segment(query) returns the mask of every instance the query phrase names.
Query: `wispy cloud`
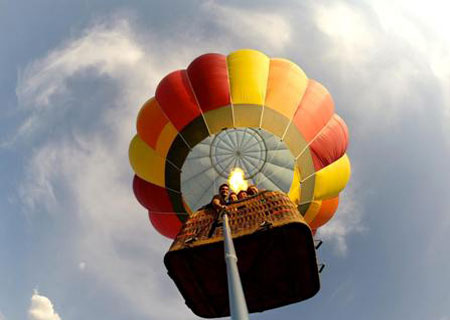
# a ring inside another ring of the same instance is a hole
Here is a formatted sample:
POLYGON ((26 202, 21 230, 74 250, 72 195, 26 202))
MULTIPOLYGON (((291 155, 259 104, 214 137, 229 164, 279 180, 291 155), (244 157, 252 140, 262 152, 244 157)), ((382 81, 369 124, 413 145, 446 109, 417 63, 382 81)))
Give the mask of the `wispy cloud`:
POLYGON ((333 218, 324 226, 318 229, 318 238, 322 239, 333 246, 337 254, 342 255, 346 255, 348 248, 348 237, 350 234, 357 233, 364 231, 366 228, 363 223, 364 212, 361 206, 361 201, 357 200, 358 194, 352 186, 355 183, 351 182, 344 192, 340 193, 340 204, 337 212, 333 218))
MULTIPOLYGON (((318 52, 318 59, 321 64, 327 65, 327 76, 332 84, 330 91, 340 94, 336 100, 338 112, 346 112, 350 117, 351 152, 360 153, 369 145, 378 146, 377 137, 393 134, 402 134, 398 131, 408 130, 404 122, 405 116, 413 114, 435 122, 436 131, 430 143, 440 149, 444 147, 445 137, 450 147, 450 90, 450 36, 442 30, 449 29, 450 23, 444 12, 448 12, 448 4, 437 1, 424 2, 420 1, 384 0, 357 2, 334 1, 327 3, 318 3, 311 6, 311 10, 317 29, 328 43, 326 52, 318 52)), ((346 241, 351 233, 363 229, 363 220, 364 216, 361 212, 362 194, 351 186, 343 192, 340 207, 335 217, 322 230, 320 234, 325 238, 333 237, 339 252, 343 253, 347 250, 346 241)), ((365 170, 359 173, 367 177, 373 175, 365 170)), ((357 173, 351 178, 351 185, 355 185, 353 180, 358 178, 357 173)), ((364 164, 356 162, 357 166, 363 168, 364 164)), ((430 142, 416 141, 417 145, 430 142)), ((365 157, 356 157, 357 161, 365 157)), ((387 165, 394 166, 387 160, 387 165)))
POLYGON ((86 262, 83 261, 79 263, 78 266, 78 267, 80 271, 84 271, 85 270, 87 265, 86 262))
POLYGON ((322 4, 318 4, 314 9, 314 16, 317 28, 333 39, 339 47, 327 53, 333 53, 338 51, 343 56, 357 64, 365 61, 374 49, 377 41, 377 35, 374 28, 371 25, 366 12, 360 8, 347 3, 338 1, 328 5, 322 4))
POLYGON ((28 311, 28 316, 29 320, 61 320, 60 316, 56 312, 52 303, 49 298, 39 294, 36 290, 31 297, 31 303, 30 307, 28 311))
POLYGON ((448 116, 450 111, 450 95, 448 91, 450 84, 450 37, 447 31, 450 27, 450 22, 446 13, 450 8, 449 4, 441 1, 433 0, 427 2, 398 0, 393 2, 384 0, 371 3, 371 6, 376 14, 382 30, 397 40, 401 41, 406 44, 411 56, 419 58, 429 69, 420 71, 434 75, 438 79, 437 84, 440 88, 439 94, 443 96, 446 102, 447 109, 446 110, 448 116))
MULTIPOLYGON (((77 80, 82 79, 88 82, 97 79, 97 87, 103 82, 112 81, 116 84, 127 84, 121 90, 121 96, 115 97, 115 108, 121 103, 133 102, 137 105, 141 102, 142 94, 156 84, 159 67, 145 51, 145 47, 137 42, 136 35, 128 20, 124 18, 116 18, 106 22, 100 22, 85 30, 81 36, 68 40, 61 46, 51 51, 46 57, 36 60, 29 65, 20 73, 19 82, 16 89, 19 105, 24 110, 28 110, 28 114, 17 132, 16 137, 24 136, 28 138, 33 135, 40 134, 51 126, 58 126, 67 121, 66 115, 74 108, 80 109, 80 113, 86 114, 90 111, 84 108, 96 108, 92 112, 100 110, 108 112, 108 105, 100 106, 92 106, 87 104, 89 97, 79 97, 80 92, 72 89, 77 80)), ((128 111, 128 105, 124 104, 123 109, 128 111)))
POLYGON ((292 39, 292 33, 291 26, 287 19, 282 13, 274 11, 268 11, 265 7, 264 9, 235 7, 225 5, 217 1, 205 1, 202 6, 202 11, 207 14, 207 19, 211 24, 220 27, 226 40, 226 35, 233 35, 233 39, 234 43, 241 41, 245 42, 260 49, 278 52, 286 48, 292 39))
MULTIPOLYGON (((450 84, 450 61, 449 57, 450 41, 448 34, 443 34, 443 30, 447 30, 450 25, 447 19, 442 15, 448 5, 434 0, 431 4, 418 1, 368 1, 352 4, 341 0, 327 4, 316 4, 312 6, 312 14, 317 27, 326 37, 330 43, 328 50, 320 55, 320 61, 334 67, 330 71, 330 77, 336 77, 344 90, 353 92, 352 114, 358 117, 358 123, 364 123, 363 127, 384 125, 389 126, 398 122, 404 112, 425 111, 430 107, 430 97, 442 107, 441 113, 449 116, 450 95, 447 89, 450 84)), ((449 118, 444 118, 443 125, 447 126, 449 118)))
POLYGON ((141 47, 133 41, 133 34, 126 20, 116 20, 113 27, 109 27, 103 24, 97 25, 86 31, 84 35, 67 43, 60 48, 53 51, 46 57, 34 62, 25 69, 21 76, 21 80, 17 88, 17 94, 20 105, 37 109, 55 107, 50 100, 55 95, 69 94, 67 84, 71 77, 92 68, 100 75, 119 75, 127 72, 127 68, 136 64, 143 58, 144 54, 141 47), (118 56, 116 52, 122 52, 118 56))

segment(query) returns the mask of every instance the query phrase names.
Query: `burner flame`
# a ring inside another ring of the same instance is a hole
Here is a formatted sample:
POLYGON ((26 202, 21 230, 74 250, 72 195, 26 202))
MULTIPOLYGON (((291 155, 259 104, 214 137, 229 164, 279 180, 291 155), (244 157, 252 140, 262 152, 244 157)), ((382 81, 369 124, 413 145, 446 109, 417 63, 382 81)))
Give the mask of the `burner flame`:
POLYGON ((237 167, 233 169, 232 169, 229 176, 228 181, 230 187, 233 191, 237 193, 242 190, 247 190, 248 184, 246 180, 245 179, 245 174, 244 172, 241 168, 237 167))

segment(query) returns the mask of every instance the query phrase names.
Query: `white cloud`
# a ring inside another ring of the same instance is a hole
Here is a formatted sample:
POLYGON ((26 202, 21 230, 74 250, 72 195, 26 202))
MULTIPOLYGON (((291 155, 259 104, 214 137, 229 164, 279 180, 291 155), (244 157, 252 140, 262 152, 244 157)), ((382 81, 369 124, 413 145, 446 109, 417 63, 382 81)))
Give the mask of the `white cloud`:
POLYGON ((280 51, 290 44, 292 37, 292 30, 287 18, 280 13, 266 10, 259 10, 252 8, 247 9, 227 6, 215 1, 208 1, 203 3, 202 9, 207 15, 207 19, 214 25, 221 27, 224 33, 221 38, 226 39, 231 34, 235 43, 238 38, 245 43, 251 44, 259 48, 272 51, 280 51))
POLYGON ((331 244, 339 255, 346 255, 348 248, 347 241, 350 234, 361 232, 365 230, 365 228, 362 221, 364 214, 359 201, 357 199, 358 194, 352 186, 354 183, 350 182, 346 189, 340 195, 340 203, 337 211, 334 217, 324 226, 318 229, 317 238, 324 240, 327 244, 331 244))
MULTIPOLYGON (((52 51, 45 57, 30 64, 20 73, 19 82, 16 90, 20 108, 29 109, 29 114, 18 131, 18 136, 30 136, 40 129, 47 126, 51 119, 64 120, 57 117, 67 113, 68 102, 80 100, 69 88, 71 80, 84 77, 90 72, 94 72, 97 79, 114 79, 126 84, 126 89, 124 87, 122 100, 128 102, 130 98, 137 106, 141 102, 143 92, 156 84, 159 65, 154 63, 145 51, 144 47, 138 43, 133 30, 126 19, 114 19, 106 23, 100 23, 91 28, 85 30, 83 35, 67 42, 60 47, 52 51)), ((87 77, 93 79, 92 75, 88 74, 87 77)))
POLYGON ((375 43, 374 33, 368 20, 367 13, 355 6, 352 6, 346 3, 338 1, 330 5, 317 5, 314 10, 314 15, 317 27, 323 32, 332 38, 339 47, 340 54, 350 60, 360 62, 365 60, 370 51, 374 49, 375 43))
POLYGON ((377 16, 383 30, 390 35, 407 43, 410 47, 412 56, 419 54, 423 61, 429 65, 432 73, 442 82, 443 86, 442 94, 446 95, 445 98, 450 102, 450 96, 447 89, 450 84, 450 34, 446 31, 450 29, 450 22, 447 13, 450 8, 448 3, 440 1, 410 1, 378 1, 371 4, 377 16))
POLYGON ((59 171, 57 166, 61 164, 54 160, 56 160, 58 156, 58 150, 53 148, 50 146, 46 146, 35 152, 33 159, 25 169, 25 175, 26 177, 19 189, 20 196, 27 209, 31 212, 36 211, 41 205, 46 211, 50 212, 55 211, 57 204, 52 180, 57 178, 56 173, 59 171))
POLYGON ((31 303, 30 307, 28 311, 28 316, 30 320, 61 320, 60 316, 55 312, 52 302, 45 296, 39 295, 36 290, 31 297, 31 303))
POLYGON ((134 65, 143 58, 144 52, 133 40, 133 35, 129 25, 125 20, 115 22, 114 28, 108 28, 103 25, 98 25, 86 32, 83 36, 68 43, 63 47, 53 51, 45 58, 37 61, 27 67, 21 75, 21 81, 18 86, 17 92, 21 105, 32 107, 51 107, 50 99, 57 94, 67 94, 67 81, 78 73, 94 67, 99 74, 119 74, 124 72, 126 68, 134 65))
POLYGON ((84 271, 86 268, 86 264, 85 262, 80 262, 78 265, 78 269, 79 267, 80 271, 84 271))
POLYGON ((434 94, 437 102, 442 98, 441 111, 447 116, 442 123, 447 127, 450 114, 450 94, 448 90, 450 83, 450 38, 447 31, 450 26, 446 13, 449 5, 440 1, 425 2, 421 1, 385 1, 366 1, 355 5, 339 0, 328 5, 318 4, 311 7, 317 28, 328 37, 331 44, 320 58, 321 62, 334 67, 330 71, 342 85, 344 90, 353 92, 352 105, 359 107, 352 112, 359 117, 358 123, 364 123, 364 128, 373 124, 378 126, 382 123, 389 125, 399 121, 403 112, 429 109, 428 97, 424 93, 434 94))
POLYGON ((419 0, 381 0, 371 2, 371 7, 376 11, 384 25, 390 26, 389 31, 396 33, 409 40, 414 44, 421 31, 417 30, 419 28, 428 32, 430 36, 439 38, 446 43, 450 42, 450 36, 447 31, 450 27, 450 22, 447 13, 450 8, 450 4, 439 0, 430 0, 426 2, 419 0))

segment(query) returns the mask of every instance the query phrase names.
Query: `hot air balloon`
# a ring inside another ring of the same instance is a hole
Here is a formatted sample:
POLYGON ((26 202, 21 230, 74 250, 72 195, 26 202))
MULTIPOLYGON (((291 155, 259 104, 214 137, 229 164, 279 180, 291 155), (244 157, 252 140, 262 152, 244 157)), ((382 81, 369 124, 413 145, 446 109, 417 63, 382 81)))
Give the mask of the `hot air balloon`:
POLYGON ((259 51, 244 49, 225 55, 213 53, 199 56, 184 70, 173 71, 160 81, 154 96, 142 106, 137 118, 137 133, 131 142, 129 150, 130 163, 135 173, 133 188, 136 198, 148 211, 151 223, 161 234, 175 240, 164 260, 167 268, 189 307, 197 314, 204 317, 227 316, 230 312, 226 290, 225 263, 217 254, 223 247, 223 231, 210 231, 217 218, 208 213, 212 209, 206 207, 220 184, 227 181, 231 171, 237 167, 243 170, 246 180, 266 190, 248 200, 229 205, 231 221, 231 234, 235 241, 241 275, 249 312, 256 312, 307 299, 319 290, 316 259, 311 234, 331 219, 338 207, 339 195, 350 178, 350 164, 346 151, 348 143, 348 132, 346 124, 334 111, 334 103, 328 91, 319 83, 307 77, 301 68, 289 60, 269 57, 259 51))

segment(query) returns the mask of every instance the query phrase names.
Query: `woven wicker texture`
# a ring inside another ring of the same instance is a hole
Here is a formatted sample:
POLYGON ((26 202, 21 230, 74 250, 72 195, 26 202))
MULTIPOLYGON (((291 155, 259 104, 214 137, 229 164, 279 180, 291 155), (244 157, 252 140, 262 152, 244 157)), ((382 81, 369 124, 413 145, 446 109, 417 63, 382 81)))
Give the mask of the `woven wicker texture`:
MULTIPOLYGON (((275 191, 263 191, 256 195, 233 203, 227 206, 229 217, 230 226, 233 238, 239 237, 272 227, 276 227, 295 222, 305 223, 304 219, 287 195, 281 192, 275 191)), ((206 244, 224 241, 223 237, 221 224, 222 220, 218 213, 212 206, 208 205, 193 214, 184 225, 181 231, 177 236, 172 245, 170 251, 180 250, 189 247, 194 247, 206 244)))

